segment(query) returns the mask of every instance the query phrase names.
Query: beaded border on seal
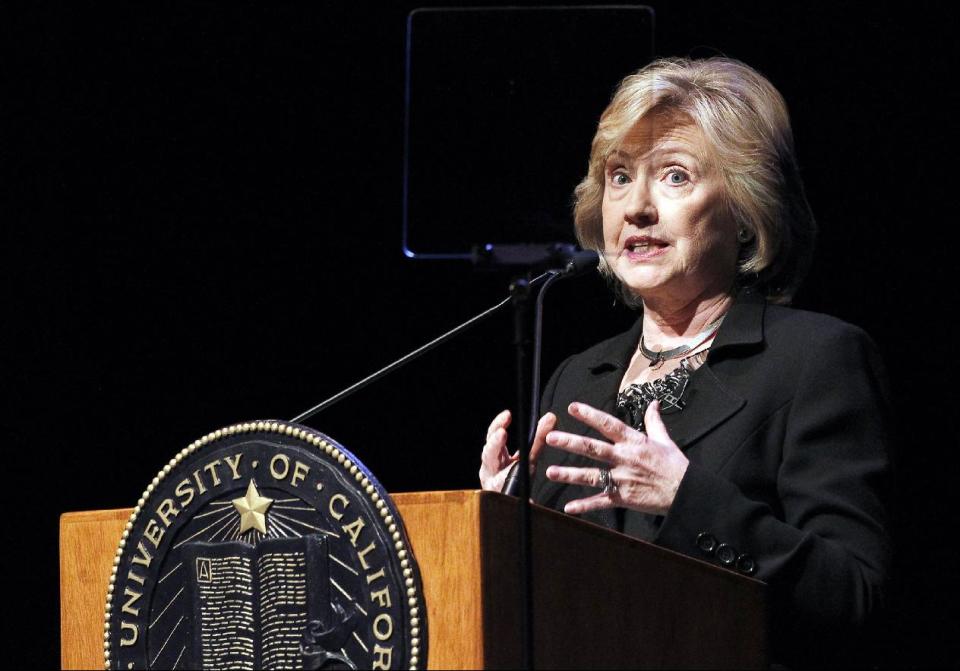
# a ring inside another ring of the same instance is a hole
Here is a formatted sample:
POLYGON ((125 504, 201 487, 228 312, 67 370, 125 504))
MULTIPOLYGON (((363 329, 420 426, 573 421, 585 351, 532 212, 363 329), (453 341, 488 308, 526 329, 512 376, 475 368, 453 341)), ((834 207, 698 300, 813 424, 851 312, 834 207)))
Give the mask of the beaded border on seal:
POLYGON ((410 671, 416 671, 419 665, 420 629, 419 615, 420 601, 417 594, 416 583, 402 534, 387 505, 370 480, 340 449, 332 445, 318 435, 302 428, 282 422, 270 421, 257 421, 232 425, 209 433, 184 448, 158 472, 139 499, 125 526, 115 554, 106 596, 104 616, 104 669, 110 671, 110 625, 111 603, 120 561, 130 532, 137 518, 153 492, 170 472, 185 458, 198 450, 227 436, 258 431, 270 432, 294 437, 322 450, 337 461, 349 475, 355 479, 373 503, 391 535, 404 578, 411 625, 410 636, 410 671))

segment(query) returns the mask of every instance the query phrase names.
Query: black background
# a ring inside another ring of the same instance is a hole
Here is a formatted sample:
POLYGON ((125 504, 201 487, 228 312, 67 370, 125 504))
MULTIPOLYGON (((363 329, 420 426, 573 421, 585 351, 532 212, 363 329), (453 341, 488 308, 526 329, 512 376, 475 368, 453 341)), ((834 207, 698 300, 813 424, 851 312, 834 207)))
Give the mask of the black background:
MULTIPOLYGON (((7 591, 27 587, 27 596, 6 595, 6 621, 19 629, 13 657, 47 667, 58 663, 57 516, 64 511, 132 506, 157 470, 184 445, 220 425, 256 418, 288 418, 501 298, 509 278, 450 263, 414 264, 400 255, 404 23, 413 3, 379 5, 338 2, 33 3, 3 8, 3 164, 7 171, 3 229, 4 345, 4 581, 7 591)), ((899 431, 898 560, 884 665, 958 665, 956 451, 954 394, 947 388, 955 354, 955 206, 956 16, 946 3, 879 9, 834 2, 791 4, 685 2, 656 4, 655 52, 659 55, 729 54, 769 75, 788 100, 808 194, 821 228, 815 267, 796 304, 855 322, 874 335, 886 357, 897 401, 899 431)), ((490 416, 513 403, 509 316, 488 323, 309 422, 356 452, 391 491, 475 488, 479 448, 490 416)), ((546 368, 628 323, 631 315, 615 309, 597 279, 560 284, 548 302, 546 368)))

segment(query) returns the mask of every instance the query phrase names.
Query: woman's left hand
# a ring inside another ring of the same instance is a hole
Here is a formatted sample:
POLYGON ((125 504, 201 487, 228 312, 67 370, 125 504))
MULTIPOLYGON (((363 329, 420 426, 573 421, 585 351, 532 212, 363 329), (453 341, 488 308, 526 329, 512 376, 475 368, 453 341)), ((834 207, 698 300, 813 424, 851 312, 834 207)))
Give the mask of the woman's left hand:
MULTIPOLYGON (((570 415, 601 433, 609 442, 559 431, 551 431, 546 438, 547 445, 608 464, 614 489, 570 502, 564 508, 566 513, 579 514, 598 509, 622 507, 655 514, 666 514, 673 502, 680 483, 686 471, 689 461, 668 434, 659 413, 659 402, 655 401, 648 407, 644 418, 645 432, 635 430, 613 416, 582 403, 571 403, 568 409, 570 415)), ((546 477, 553 481, 602 488, 600 468, 589 468, 550 466, 546 472, 546 477)))

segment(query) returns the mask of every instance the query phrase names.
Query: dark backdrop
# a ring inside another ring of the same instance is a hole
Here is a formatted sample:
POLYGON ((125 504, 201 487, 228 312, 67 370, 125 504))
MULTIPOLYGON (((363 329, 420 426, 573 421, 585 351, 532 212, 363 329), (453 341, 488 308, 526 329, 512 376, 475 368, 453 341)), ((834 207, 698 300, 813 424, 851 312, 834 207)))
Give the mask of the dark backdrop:
MULTIPOLYGON (((58 664, 57 516, 62 511, 132 506, 157 470, 182 447, 213 428, 251 418, 288 418, 502 297, 508 278, 450 263, 414 264, 400 256, 404 20, 417 2, 390 6, 337 2, 35 3, 4 7, 3 161, 8 202, 3 214, 4 358, 4 585, 28 587, 28 597, 6 595, 6 621, 16 620, 14 655, 46 667, 58 664)), ((886 355, 896 396, 899 427, 898 572, 884 657, 889 666, 957 665, 957 590, 954 402, 945 381, 953 369, 954 206, 955 13, 936 4, 882 10, 834 2, 791 4, 656 2, 655 52, 661 55, 729 54, 766 73, 784 94, 792 111, 799 157, 821 232, 815 266, 797 304, 860 324, 873 335, 886 355)), ((494 320, 309 422, 355 451, 391 491, 474 488, 484 427, 495 412, 514 403, 508 317, 494 320)), ((628 324, 632 316, 613 308, 598 279, 559 284, 549 302, 545 367, 628 324)))

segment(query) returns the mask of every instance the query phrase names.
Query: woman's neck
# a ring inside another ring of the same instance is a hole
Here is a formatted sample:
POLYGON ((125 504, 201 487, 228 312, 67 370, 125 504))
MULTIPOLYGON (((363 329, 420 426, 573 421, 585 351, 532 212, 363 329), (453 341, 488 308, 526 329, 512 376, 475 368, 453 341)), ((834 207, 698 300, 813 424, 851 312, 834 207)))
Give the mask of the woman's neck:
POLYGON ((734 302, 731 294, 724 293, 705 298, 699 298, 683 304, 669 304, 658 301, 644 301, 643 312, 643 329, 644 339, 648 346, 658 344, 662 350, 682 341, 686 341, 700 333, 710 324, 723 316, 734 302))

